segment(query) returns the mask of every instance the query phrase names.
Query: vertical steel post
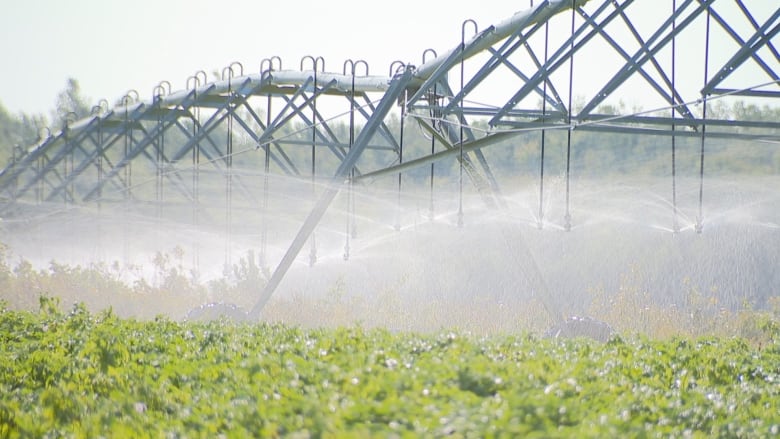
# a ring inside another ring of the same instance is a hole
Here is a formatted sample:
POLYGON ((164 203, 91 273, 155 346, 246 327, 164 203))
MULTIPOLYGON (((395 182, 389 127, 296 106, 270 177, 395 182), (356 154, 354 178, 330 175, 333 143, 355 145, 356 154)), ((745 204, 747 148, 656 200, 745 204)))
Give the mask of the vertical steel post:
MULTIPOLYGON (((676 93, 676 17, 672 22, 672 31, 673 37, 671 43, 671 105, 672 103, 671 114, 672 122, 671 129, 672 133, 671 140, 671 161, 672 183, 672 193, 673 219, 672 230, 675 234, 679 232, 678 210, 677 201, 676 178, 676 114, 677 110, 676 93)), ((672 13, 674 17, 677 7, 676 0, 672 0, 672 13)))
MULTIPOLYGON (((355 199, 354 190, 355 167, 354 166, 349 170, 348 189, 346 199, 346 217, 345 244, 343 258, 346 262, 350 256, 350 238, 356 237, 355 199)), ((365 66, 365 75, 368 76, 369 70, 367 62, 363 60, 354 61, 349 59, 344 62, 343 71, 344 75, 351 74, 351 84, 349 96, 350 105, 349 116, 348 153, 352 148, 354 143, 355 125, 355 85, 356 69, 359 64, 365 66)))
POLYGON ((478 33, 478 25, 473 19, 467 19, 462 24, 460 51, 460 94, 458 119, 459 133, 459 203, 457 223, 458 227, 463 227, 464 223, 463 218, 463 184, 464 162, 464 152, 463 148, 464 140, 464 105, 463 92, 465 84, 465 32, 467 24, 471 24, 474 26, 475 34, 478 33))
MULTIPOLYGON (((406 104, 408 97, 406 90, 402 96, 401 112, 399 140, 399 164, 403 164, 404 133, 406 113, 406 104)), ((398 172, 397 197, 397 209, 395 227, 396 232, 401 230, 401 218, 402 212, 401 203, 402 181, 402 172, 398 172)))
MULTIPOLYGON (((193 146, 192 153, 192 210, 193 226, 197 231, 200 227, 199 183, 200 163, 200 106, 197 105, 198 99, 198 88, 207 81, 207 76, 203 70, 197 72, 192 76, 187 79, 186 88, 189 90, 192 86, 193 102, 195 102, 192 124, 192 135, 196 140, 193 146), (200 80, 202 75, 203 81, 200 80)), ((199 272, 200 250, 199 241, 195 239, 193 245, 193 265, 196 271, 199 272)))
POLYGON ((228 93, 227 98, 229 101, 226 107, 227 117, 226 150, 225 158, 226 168, 226 208, 225 212, 226 232, 225 265, 227 268, 232 262, 232 208, 233 164, 233 124, 234 114, 236 107, 233 101, 235 92, 232 87, 232 81, 236 74, 234 68, 236 65, 239 69, 239 76, 243 76, 243 65, 238 62, 234 62, 222 70, 222 80, 227 74, 228 86, 228 93))
MULTIPOLYGON (((440 116, 438 92, 438 81, 434 83, 431 97, 429 99, 429 104, 430 108, 429 113, 431 117, 431 126, 435 129, 440 116)), ((430 183, 429 206, 429 218, 432 222, 434 218, 434 188, 435 166, 435 162, 432 161, 430 165, 430 183)), ((427 62, 426 55, 430 53, 435 58, 438 56, 436 51, 430 48, 423 51, 422 61, 423 65, 427 62)), ((434 135, 431 135, 430 143, 431 147, 431 155, 434 156, 436 149, 436 140, 434 135)))
MULTIPOLYGON (((355 87, 355 65, 353 61, 347 60, 344 64, 343 73, 347 75, 347 64, 350 63, 351 87, 349 97, 350 104, 349 117, 348 151, 351 150, 354 140, 354 133, 355 87)), ((349 172, 348 190, 346 198, 346 220, 345 241, 343 257, 344 261, 350 260, 350 239, 351 227, 350 227, 353 190, 354 168, 349 172)))
MULTIPOLYGON (((259 146, 264 149, 264 171, 262 220, 260 265, 266 267, 268 232, 269 185, 270 161, 270 151, 271 143, 268 141, 259 146)), ((280 71, 282 66, 281 58, 275 56, 261 61, 260 71, 263 76, 271 75, 274 70, 274 61, 277 61, 280 71)), ((268 131, 271 125, 272 101, 272 97, 270 92, 266 100, 266 117, 265 126, 268 131)))
MULTIPOLYGON (((64 147, 68 150, 67 154, 63 160, 63 173, 64 181, 67 182, 69 176, 69 172, 68 165, 69 159, 72 155, 72 149, 70 148, 69 135, 69 126, 68 115, 66 115, 63 124, 62 130, 64 142, 64 147)), ((66 185, 63 194, 63 201, 66 206, 68 203, 68 199, 69 185, 66 185)), ((38 178, 42 178, 42 176, 38 178)))
MULTIPOLYGON (((539 204, 537 222, 537 228, 543 229, 544 212, 543 208, 544 204, 544 177, 545 151, 546 129, 545 131, 546 119, 547 95, 548 80, 546 77, 543 84, 542 120, 541 140, 540 149, 540 167, 539 204)), ((546 66, 548 62, 549 36, 549 23, 545 22, 545 37, 544 60, 544 66, 546 66)), ((533 1, 531 1, 531 6, 533 6, 533 1)))
POLYGON ((161 86, 157 85, 153 91, 153 106, 157 107, 157 129, 159 134, 153 144, 155 148, 156 168, 156 182, 155 186, 156 192, 156 212, 158 223, 162 217, 163 189, 164 161, 163 157, 164 139, 164 133, 162 121, 162 106, 161 106, 163 90, 161 86))
MULTIPOLYGON (((704 160, 706 137, 707 101, 708 95, 704 91, 701 98, 703 107, 702 114, 701 142, 700 153, 699 185, 698 200, 698 215, 695 227, 696 233, 702 233, 703 229, 703 192, 704 170, 704 160)), ((705 88, 708 82, 708 68, 709 60, 711 11, 709 5, 707 8, 705 38, 704 83, 705 88)))
POLYGON ((129 256, 128 235, 128 215, 130 200, 130 194, 131 162, 129 159, 130 143, 132 139, 132 129, 129 123, 129 104, 131 99, 128 92, 122 99, 124 106, 124 126, 123 151, 125 164, 123 169, 125 189, 123 195, 123 200, 125 215, 122 215, 122 255, 124 261, 126 265, 130 264, 129 256))
MULTIPOLYGON (((317 102, 318 70, 320 67, 324 73, 325 64, 324 60, 321 56, 315 57, 308 55, 301 58, 301 63, 300 70, 303 71, 303 62, 309 59, 312 63, 313 75, 313 86, 311 106, 312 108, 312 118, 311 155, 311 176, 312 196, 313 200, 316 196, 316 149, 317 123, 317 102)), ((312 232, 310 242, 309 265, 312 266, 316 263, 318 258, 317 253, 316 234, 312 232)))
POLYGON ((407 67, 403 73, 394 77, 387 91, 356 139, 354 144, 338 168, 334 176, 324 188, 319 199, 307 217, 287 251, 260 294, 257 302, 247 315, 251 319, 258 318, 263 308, 280 283, 309 237, 342 187, 346 176, 355 165, 360 156, 384 119, 409 84, 412 74, 412 67, 407 67))
MULTIPOLYGON (((96 150, 97 181, 98 187, 102 186, 103 174, 103 153, 104 155, 103 144, 104 141, 103 136, 103 103, 105 102, 107 108, 108 102, 102 99, 99 104, 92 107, 91 113, 97 118, 97 129, 96 150)), ((103 259, 102 218, 102 188, 98 191, 96 200, 98 217, 96 230, 97 242, 97 247, 99 254, 99 259, 103 259)))
POLYGON ((70 133, 71 125, 77 121, 79 117, 75 112, 71 111, 66 114, 64 118, 62 131, 65 145, 63 146, 67 151, 63 160, 64 168, 63 180, 65 190, 63 192, 63 200, 66 205, 69 203, 69 197, 71 203, 75 202, 74 195, 73 197, 74 185, 72 175, 74 171, 74 150, 75 148, 71 143, 70 133))
POLYGON ((575 22, 576 0, 572 0, 571 29, 570 53, 569 66, 569 89, 567 119, 568 126, 567 137, 566 163, 565 178, 565 205, 564 228, 566 231, 570 231, 572 226, 571 222, 570 205, 570 176, 571 150, 572 128, 573 82, 574 60, 574 44, 575 22))

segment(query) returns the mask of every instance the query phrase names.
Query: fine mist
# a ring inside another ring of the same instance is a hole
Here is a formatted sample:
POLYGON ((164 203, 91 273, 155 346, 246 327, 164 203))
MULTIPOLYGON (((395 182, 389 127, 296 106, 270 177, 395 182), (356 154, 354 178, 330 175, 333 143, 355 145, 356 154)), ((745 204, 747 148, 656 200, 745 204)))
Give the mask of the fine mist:
MULTIPOLYGON (((686 311, 703 301, 719 310, 768 307, 780 282, 776 267, 780 245, 776 215, 780 208, 780 198, 768 188, 777 187, 778 178, 707 179, 702 209, 702 234, 695 231, 698 208, 698 182, 680 181, 676 216, 672 205, 668 179, 655 178, 618 181, 579 180, 570 192, 571 231, 564 230, 565 202, 560 180, 547 185, 539 219, 539 188, 533 184, 505 193, 506 209, 490 210, 474 192, 463 193, 463 226, 458 227, 459 196, 456 187, 429 189, 409 186, 400 193, 390 185, 356 186, 342 190, 264 310, 261 319, 312 326, 351 324, 386 327, 395 330, 433 330, 445 327, 463 327, 476 330, 540 330, 568 316, 592 314, 595 304, 612 303, 628 290, 643 297, 643 306, 675 307, 686 311)), ((251 260, 267 277, 275 268, 314 202, 312 182, 274 176, 268 193, 248 175, 243 177, 249 196, 236 195, 230 212, 214 187, 214 202, 202 202, 196 215, 190 205, 172 203, 160 207, 133 203, 103 203, 99 209, 58 204, 27 206, 23 213, 3 219, 1 240, 15 258, 30 261, 34 267, 47 267, 50 262, 73 265, 105 264, 116 267, 116 276, 129 285, 140 281, 159 285, 159 256, 174 254, 174 264, 194 282, 205 285, 230 277, 231 268, 251 260)), ((251 310, 264 286, 260 281, 222 297, 213 290, 163 308, 155 297, 138 296, 140 314, 163 313, 174 319, 184 318, 189 310, 205 302, 227 302, 251 310)), ((91 303, 88 294, 101 294, 101 303, 112 306, 111 291, 85 293, 84 302, 91 303)), ((628 308, 619 312, 640 314, 643 310, 628 308)), ((123 307, 118 314, 137 314, 123 307)))

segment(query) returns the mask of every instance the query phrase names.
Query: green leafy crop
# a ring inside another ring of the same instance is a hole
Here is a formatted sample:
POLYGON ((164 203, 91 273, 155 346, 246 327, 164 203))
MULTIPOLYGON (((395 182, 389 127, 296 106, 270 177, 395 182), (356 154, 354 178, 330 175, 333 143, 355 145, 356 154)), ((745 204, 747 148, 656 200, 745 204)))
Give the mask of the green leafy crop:
POLYGON ((738 338, 613 339, 603 345, 589 340, 540 339, 530 334, 477 336, 461 332, 418 334, 352 327, 307 330, 279 324, 236 324, 225 321, 202 323, 173 321, 165 318, 143 321, 117 318, 110 310, 91 315, 82 304, 62 313, 56 300, 43 298, 39 312, 0 310, 0 437, 371 437, 655 437, 768 437, 780 433, 780 342, 776 325, 768 343, 758 346, 738 338))

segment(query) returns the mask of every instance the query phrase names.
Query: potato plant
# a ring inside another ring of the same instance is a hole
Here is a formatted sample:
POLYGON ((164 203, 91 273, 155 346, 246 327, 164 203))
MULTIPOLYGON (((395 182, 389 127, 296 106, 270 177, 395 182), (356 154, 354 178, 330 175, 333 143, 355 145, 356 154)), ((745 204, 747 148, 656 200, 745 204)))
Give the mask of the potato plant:
POLYGON ((181 322, 161 317, 144 321, 117 317, 111 310, 92 314, 81 304, 64 313, 56 300, 43 297, 38 312, 1 309, 0 322, 0 437, 441 437, 768 437, 780 434, 780 331, 775 321, 766 321, 764 342, 759 345, 740 338, 676 337, 661 341, 640 337, 614 337, 605 344, 585 339, 542 339, 530 333, 478 336, 456 330, 431 333, 392 332, 355 326, 326 329, 310 329, 270 323, 240 324, 227 321, 181 322))

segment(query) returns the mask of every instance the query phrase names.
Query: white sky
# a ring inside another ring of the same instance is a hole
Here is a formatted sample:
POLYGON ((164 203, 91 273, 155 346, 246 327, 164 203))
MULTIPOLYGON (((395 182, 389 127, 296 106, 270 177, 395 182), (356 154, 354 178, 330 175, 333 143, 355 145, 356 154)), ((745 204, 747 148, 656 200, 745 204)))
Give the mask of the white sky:
POLYGON ((372 74, 387 74, 391 62, 397 59, 418 64, 424 50, 430 47, 441 53, 453 47, 460 41, 461 23, 468 18, 476 19, 482 29, 530 6, 530 1, 483 0, 479 2, 454 2, 450 0, 395 0, 391 2, 370 2, 355 0, 283 1, 235 0, 218 1, 194 0, 4 0, 0 10, 0 51, 3 61, 0 101, 10 112, 47 113, 54 107, 57 93, 64 89, 68 76, 77 79, 85 96, 94 101, 104 98, 113 103, 130 89, 136 89, 143 99, 149 99, 155 86, 162 80, 171 81, 174 90, 184 88, 187 77, 202 69, 210 74, 236 61, 243 63, 245 73, 259 71, 261 59, 276 55, 282 58, 284 68, 298 68, 304 55, 323 56, 327 71, 341 71, 345 58, 368 60, 372 74))
MULTIPOLYGON (((246 73, 259 71, 261 60, 272 56, 282 57, 283 68, 298 69, 304 55, 323 56, 326 70, 340 72, 345 59, 363 59, 369 62, 371 74, 388 74, 390 64, 396 60, 420 64, 423 50, 432 48, 442 53, 456 46, 461 38, 461 23, 467 19, 476 19, 480 29, 499 22, 530 6, 531 1, 483 0, 476 2, 458 2, 450 0, 397 0, 385 2, 371 2, 355 0, 312 0, 288 1, 234 0, 214 1, 198 0, 4 0, 0 10, 0 58, 3 62, 0 80, 0 103, 12 113, 47 113, 55 107, 57 93, 63 90, 69 77, 77 78, 85 96, 94 103, 103 98, 113 103, 131 89, 137 90, 143 100, 150 100, 154 87, 163 80, 170 81, 174 90, 185 88, 187 78, 199 70, 220 71, 234 61, 242 62, 246 73)), ((606 78, 600 62, 591 62, 605 50, 614 56, 613 50, 601 46, 590 44, 590 53, 584 50, 576 62, 575 88, 581 90, 586 85, 600 86, 606 78)), ((697 90, 701 84, 702 44, 695 41, 678 49, 680 63, 691 62, 694 68, 679 67, 680 76, 689 74, 690 90, 697 90)), ((647 9, 631 16, 640 28, 650 14, 663 18, 668 14, 672 1, 646 0, 636 3, 647 9)), ((776 0, 752 0, 747 3, 769 15, 776 0)), ((713 42, 712 68, 722 65, 725 59, 717 59, 719 43, 713 42)), ((632 54, 636 43, 624 30, 622 42, 632 54)), ((732 47, 719 53, 721 58, 734 54, 732 47)), ((766 82, 766 76, 759 73, 753 83, 766 82)), ((638 92, 637 87, 625 87, 628 94, 638 92)), ((730 5, 721 1, 715 6, 730 5)))

